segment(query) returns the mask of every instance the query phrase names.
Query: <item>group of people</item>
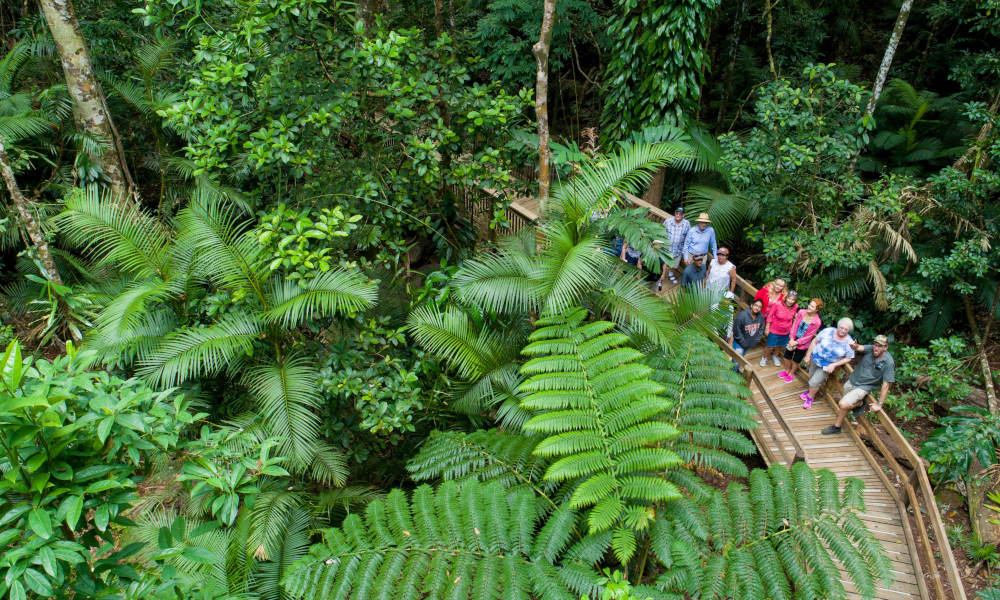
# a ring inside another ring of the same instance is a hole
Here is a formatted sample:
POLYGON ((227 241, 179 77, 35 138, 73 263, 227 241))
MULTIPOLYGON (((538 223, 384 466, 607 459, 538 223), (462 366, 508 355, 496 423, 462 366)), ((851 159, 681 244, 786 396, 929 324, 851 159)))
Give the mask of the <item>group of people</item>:
POLYGON ((758 366, 765 367, 770 362, 783 369, 776 376, 786 382, 792 382, 801 363, 808 368, 808 389, 800 395, 805 410, 811 407, 820 388, 837 368, 850 362, 860 353, 861 357, 845 385, 835 423, 822 430, 822 434, 831 435, 840 433, 848 411, 857 417, 865 412, 868 395, 878 389, 878 400, 870 405, 872 411, 880 410, 894 381, 894 359, 888 351, 888 337, 877 335, 871 345, 862 345, 851 336, 854 326, 853 321, 846 317, 839 319, 835 326, 823 327, 821 298, 812 298, 801 309, 797 292, 787 289, 787 283, 779 277, 760 289, 749 306, 734 318, 730 343, 736 352, 743 356, 764 341, 764 349, 758 366))
MULTIPOLYGON (((852 361, 860 353, 861 357, 844 388, 836 421, 820 432, 827 435, 839 434, 849 411, 856 417, 864 413, 868 396, 877 389, 879 398, 870 405, 873 412, 880 410, 894 381, 894 359, 888 351, 888 338, 883 335, 876 336, 870 345, 859 344, 851 335, 854 325, 850 318, 842 318, 833 326, 823 327, 821 298, 811 298, 801 307, 797 291, 787 289, 787 282, 779 277, 762 287, 748 307, 735 316, 727 331, 728 341, 736 352, 744 356, 763 341, 765 346, 759 364, 763 368, 770 363, 781 369, 776 376, 786 382, 792 382, 800 365, 805 365, 808 370, 808 389, 800 395, 805 410, 811 407, 820 388, 835 369, 852 361)), ((730 260, 728 247, 719 247, 708 213, 700 213, 693 226, 685 217, 684 207, 677 207, 672 218, 664 220, 669 260, 663 263, 656 289, 661 289, 665 278, 676 284, 680 273, 680 284, 686 286, 700 285, 731 300, 735 299, 736 267, 730 260)), ((641 254, 624 242, 620 258, 641 268, 641 254)))

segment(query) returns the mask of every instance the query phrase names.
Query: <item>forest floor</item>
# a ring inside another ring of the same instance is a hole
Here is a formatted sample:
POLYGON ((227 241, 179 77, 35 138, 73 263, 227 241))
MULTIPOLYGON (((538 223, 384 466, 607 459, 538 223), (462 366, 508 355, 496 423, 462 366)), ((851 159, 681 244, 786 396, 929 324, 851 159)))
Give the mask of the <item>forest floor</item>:
MULTIPOLYGON (((954 490, 941 487, 935 489, 939 508, 945 527, 948 532, 953 553, 968 598, 974 598, 977 591, 985 589, 995 582, 984 564, 971 558, 968 549, 971 532, 971 523, 964 496, 954 490)), ((913 447, 919 452, 921 445, 939 425, 933 419, 924 417, 911 419, 906 421, 889 412, 890 416, 913 447)), ((881 457, 874 452, 877 460, 881 457)), ((933 551, 938 554, 936 546, 933 551)), ((932 545, 937 546, 933 540, 932 545)))

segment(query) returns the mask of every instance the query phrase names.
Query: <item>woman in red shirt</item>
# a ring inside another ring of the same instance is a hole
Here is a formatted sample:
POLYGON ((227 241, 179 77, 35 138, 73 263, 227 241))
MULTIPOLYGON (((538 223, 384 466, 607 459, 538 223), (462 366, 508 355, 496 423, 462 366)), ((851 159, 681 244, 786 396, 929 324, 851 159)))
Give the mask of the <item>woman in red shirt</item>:
POLYGON ((762 313, 767 314, 769 307, 772 303, 779 303, 784 300, 785 294, 786 283, 784 279, 778 278, 761 287, 753 299, 760 299, 763 302, 762 313))
POLYGON ((773 362, 774 366, 778 367, 782 365, 777 352, 787 346, 792 325, 798 311, 797 293, 791 290, 783 301, 772 303, 767 312, 765 331, 766 344, 760 363, 761 368, 765 366, 769 357, 773 362))

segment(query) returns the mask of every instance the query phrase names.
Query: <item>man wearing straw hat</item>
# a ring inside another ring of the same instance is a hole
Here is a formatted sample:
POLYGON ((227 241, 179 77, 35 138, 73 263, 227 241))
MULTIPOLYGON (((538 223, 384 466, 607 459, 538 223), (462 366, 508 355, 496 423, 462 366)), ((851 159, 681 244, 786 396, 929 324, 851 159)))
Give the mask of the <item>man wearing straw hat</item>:
POLYGON ((698 256, 704 257, 711 250, 711 259, 717 258, 717 253, 718 249, 715 231, 710 225, 711 222, 708 213, 702 212, 695 221, 697 226, 691 229, 686 236, 685 259, 685 264, 691 265, 693 257, 698 256))

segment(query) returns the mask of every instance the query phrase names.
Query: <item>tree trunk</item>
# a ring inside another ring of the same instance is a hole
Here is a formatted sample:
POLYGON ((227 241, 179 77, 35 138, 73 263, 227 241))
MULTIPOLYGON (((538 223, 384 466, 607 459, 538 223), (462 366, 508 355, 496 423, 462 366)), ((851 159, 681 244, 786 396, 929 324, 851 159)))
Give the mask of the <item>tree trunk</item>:
POLYGON ((650 185, 645 197, 646 202, 658 207, 662 207, 662 199, 665 182, 666 168, 661 166, 656 172, 650 183, 650 185))
POLYGON ((36 249, 45 271, 44 276, 49 280, 58 285, 63 285, 62 281, 44 236, 38 224, 29 208, 29 202, 23 195, 17 185, 10 161, 6 153, 2 138, 0 140, 0 170, 11 198, 29 238, 36 249))
POLYGON ((541 207, 544 213, 545 201, 549 197, 550 183, 550 140, 547 97, 548 91, 548 62, 554 23, 556 0, 544 0, 542 21, 539 41, 533 45, 532 52, 536 59, 537 66, 535 104, 535 109, 538 126, 539 150, 539 190, 538 195, 541 207))
POLYGON ((443 15, 444 9, 443 4, 443 0, 434 0, 434 19, 436 34, 440 37, 443 32, 443 15))
MULTIPOLYGON (((886 82, 889 70, 899 43, 913 4, 913 0, 903 0, 897 19, 875 80, 872 94, 864 114, 864 121, 868 122, 873 114, 878 100, 886 82)), ((848 170, 853 173, 862 150, 860 146, 853 156, 848 170)))
POLYGON ((773 25, 773 17, 772 13, 773 9, 773 3, 769 0, 765 0, 766 30, 766 50, 769 63, 769 67, 772 75, 776 80, 778 77, 776 70, 771 46, 773 25))
POLYGON ((907 21, 913 4, 913 0, 904 0, 897 17, 896 22, 886 49, 874 84, 872 96, 866 108, 865 115, 870 116, 873 112, 887 79, 888 73, 907 21))
POLYGON ((120 140, 109 113, 101 86, 93 71, 89 52, 70 0, 39 0, 47 23, 60 55, 68 92, 73 102, 74 119, 79 129, 107 141, 109 145, 100 158, 102 169, 108 180, 114 197, 121 199, 132 193, 135 189, 126 165, 120 140))

